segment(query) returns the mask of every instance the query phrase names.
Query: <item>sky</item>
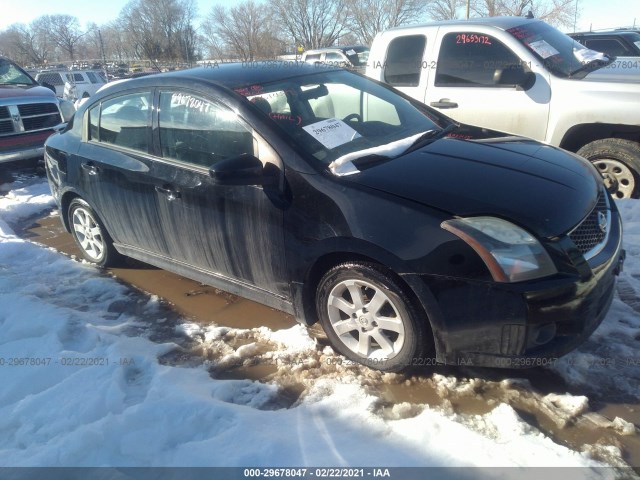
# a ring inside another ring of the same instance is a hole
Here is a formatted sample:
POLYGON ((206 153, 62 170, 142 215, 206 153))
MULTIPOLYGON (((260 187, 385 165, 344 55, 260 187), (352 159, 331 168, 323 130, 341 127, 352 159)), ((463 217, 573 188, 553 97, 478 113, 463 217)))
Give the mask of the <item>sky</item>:
MULTIPOLYGON (((56 1, 46 0, 2 0, 3 8, 0 17, 0 31, 13 23, 29 23, 37 17, 47 14, 70 14, 78 17, 83 28, 88 22, 94 22, 99 25, 115 19, 128 0, 110 0, 106 1, 80 0, 60 0, 56 1)), ((580 14, 576 27, 578 31, 583 30, 633 26, 640 27, 640 0, 577 0, 580 14)), ((200 16, 209 12, 213 5, 220 3, 227 5, 233 5, 241 0, 196 0, 199 7, 200 16)))

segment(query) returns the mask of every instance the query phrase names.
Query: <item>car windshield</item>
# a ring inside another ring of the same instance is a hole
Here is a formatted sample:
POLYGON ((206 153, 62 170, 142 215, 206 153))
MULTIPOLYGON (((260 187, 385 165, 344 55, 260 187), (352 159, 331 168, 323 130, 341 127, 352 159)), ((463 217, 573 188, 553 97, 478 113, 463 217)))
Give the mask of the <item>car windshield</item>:
POLYGON ((389 159, 412 147, 416 139, 427 132, 438 131, 450 124, 446 118, 430 111, 425 107, 419 107, 389 89, 361 76, 345 71, 326 71, 308 75, 296 76, 281 81, 235 89, 265 113, 301 148, 325 165, 333 165, 350 162, 360 158, 374 156, 389 159))
POLYGON ((35 85, 36 83, 28 74, 11 62, 5 59, 0 58, 0 84, 7 85, 35 85))
POLYGON ((506 31, 533 52, 538 58, 542 60, 551 73, 562 78, 581 78, 593 70, 607 65, 615 59, 604 54, 587 48, 577 41, 562 33, 553 27, 543 22, 529 22, 509 29, 506 31))

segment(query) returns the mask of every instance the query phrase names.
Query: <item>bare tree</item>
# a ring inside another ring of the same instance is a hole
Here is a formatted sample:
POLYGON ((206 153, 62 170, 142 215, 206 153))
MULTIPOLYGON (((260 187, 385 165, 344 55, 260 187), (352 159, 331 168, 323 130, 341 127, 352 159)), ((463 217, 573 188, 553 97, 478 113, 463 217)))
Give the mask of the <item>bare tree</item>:
POLYGON ((276 21, 286 32, 296 44, 301 45, 308 49, 330 46, 346 31, 347 12, 346 0, 269 0, 276 21))
POLYGON ((575 0, 476 0, 472 2, 472 9, 477 16, 523 16, 530 11, 535 17, 543 20, 555 26, 566 27, 573 25, 575 14, 575 0))
POLYGON ((434 20, 450 20, 459 18, 459 12, 466 4, 466 0, 433 0, 428 4, 427 9, 428 15, 434 20))
POLYGON ((85 33, 80 30, 78 19, 70 15, 56 14, 58 15, 47 15, 40 17, 44 28, 47 30, 50 39, 59 49, 67 55, 70 60, 75 60, 76 52, 79 43, 85 33))
POLYGON ((215 6, 210 13, 203 24, 203 29, 210 40, 210 49, 214 55, 220 57, 227 56, 251 61, 257 58, 267 58, 275 56, 278 52, 279 42, 274 33, 269 11, 252 0, 246 0, 235 7, 227 8, 221 5, 215 6))
POLYGON ((345 0, 348 13, 348 27, 358 37, 359 41, 369 45, 377 33, 386 29, 406 24, 417 22, 423 19, 429 3, 424 0, 345 0))
POLYGON ((46 28, 41 18, 33 21, 29 26, 22 24, 13 24, 3 33, 3 50, 8 51, 8 56, 22 64, 34 64, 38 65, 46 63, 50 59, 52 51, 52 46, 46 34, 46 28))
POLYGON ((187 61, 195 57, 195 45, 193 41, 195 34, 193 23, 197 14, 194 0, 132 0, 124 7, 117 22, 121 30, 130 44, 132 52, 140 58, 146 58, 152 61, 158 60, 187 61))

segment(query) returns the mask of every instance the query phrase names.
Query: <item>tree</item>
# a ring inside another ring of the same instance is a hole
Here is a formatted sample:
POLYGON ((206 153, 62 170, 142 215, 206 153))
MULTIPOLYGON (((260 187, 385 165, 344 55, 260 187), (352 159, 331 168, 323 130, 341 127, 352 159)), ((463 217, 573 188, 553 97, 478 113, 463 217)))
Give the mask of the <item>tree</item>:
POLYGON ((378 32, 394 27, 419 21, 425 16, 429 3, 423 0, 345 0, 348 13, 348 27, 358 38, 360 42, 370 45, 373 39, 378 32))
POLYGON ((197 13, 194 0, 131 0, 122 10, 117 23, 130 45, 130 49, 137 57, 150 59, 152 61, 158 60, 167 61, 188 61, 195 57, 195 30, 193 23, 197 13))
POLYGON ((43 26, 46 30, 52 42, 64 52, 71 61, 75 60, 76 49, 81 39, 86 33, 80 31, 79 23, 77 18, 70 15, 56 14, 58 15, 47 15, 40 17, 43 26))
POLYGON ((7 51, 9 57, 24 65, 29 64, 34 64, 38 65, 46 63, 49 59, 52 50, 52 46, 47 35, 46 27, 41 17, 32 22, 29 26, 22 24, 13 24, 3 33, 3 49, 7 51))
POLYGON ((432 2, 428 4, 427 11, 430 17, 434 20, 450 20, 459 18, 459 12, 466 4, 466 0, 432 0, 432 2))
POLYGON ((247 0, 235 7, 226 8, 220 4, 214 7, 203 24, 203 29, 210 40, 211 53, 218 57, 229 56, 233 58, 239 58, 245 61, 252 61, 257 58, 269 58, 276 55, 280 44, 271 26, 272 24, 270 12, 261 5, 256 4, 254 0, 247 0))
POLYGON ((346 29, 347 11, 346 0, 270 0, 270 6, 277 24, 281 25, 296 45, 303 45, 305 49, 314 49, 333 45, 346 29))
POLYGON ((568 27, 573 25, 575 18, 575 0, 475 0, 472 4, 472 10, 479 16, 525 16, 530 10, 535 17, 558 27, 568 27))

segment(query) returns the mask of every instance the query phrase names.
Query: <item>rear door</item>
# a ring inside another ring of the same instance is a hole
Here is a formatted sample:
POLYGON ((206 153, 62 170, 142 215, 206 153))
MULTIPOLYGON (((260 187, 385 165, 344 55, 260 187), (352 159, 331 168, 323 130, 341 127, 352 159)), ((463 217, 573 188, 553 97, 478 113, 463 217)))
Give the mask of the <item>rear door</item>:
POLYGON ((95 105, 88 111, 86 141, 81 143, 78 153, 80 159, 77 171, 79 187, 84 197, 95 209, 116 243, 126 246, 137 251, 166 256, 168 252, 161 229, 155 185, 149 175, 152 164, 150 152, 152 142, 151 129, 151 110, 153 90, 141 90, 111 97, 95 105))
POLYGON ((370 70, 382 69, 382 76, 381 80, 419 101, 424 102, 431 67, 435 65, 434 60, 428 58, 428 40, 426 34, 417 33, 398 36, 390 41, 387 48, 386 58, 382 64, 378 65, 379 61, 371 60, 370 70))

